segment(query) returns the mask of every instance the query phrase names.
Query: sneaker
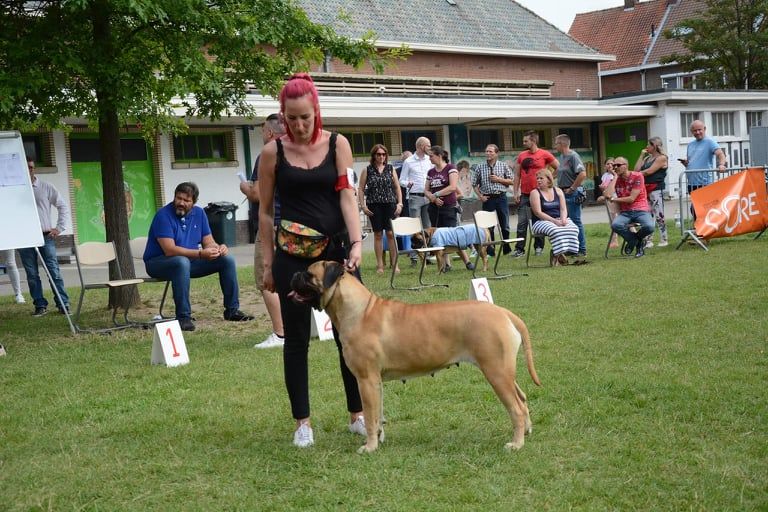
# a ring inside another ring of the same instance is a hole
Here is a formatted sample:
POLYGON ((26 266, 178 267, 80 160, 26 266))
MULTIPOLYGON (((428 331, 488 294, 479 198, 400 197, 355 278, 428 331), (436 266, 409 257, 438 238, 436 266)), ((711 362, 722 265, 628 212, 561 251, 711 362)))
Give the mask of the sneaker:
POLYGON ((58 312, 61 314, 71 314, 71 311, 69 305, 66 305, 63 307, 58 308, 58 312))
POLYGON ((32 316, 37 317, 41 317, 47 314, 47 308, 45 307, 36 307, 34 312, 33 312, 32 316))
POLYGON ((669 244, 668 240, 661 240, 658 245, 657 247, 661 248, 664 247, 668 246, 669 244))
POLYGON ((470 253, 469 256, 470 259, 473 259, 477 257, 477 253, 476 249, 473 248, 470 253))
POLYGON ((410 263, 411 267, 416 267, 418 264, 418 260, 415 258, 411 258, 410 263))
POLYGON ((436 256, 429 256, 428 255, 426 263, 429 265, 438 263, 437 262, 437 260, 436 256))
POLYGON ((650 248, 654 247, 654 242, 651 240, 647 240, 649 241, 646 241, 644 248, 650 248))
POLYGON ((638 245, 636 254, 635 255, 636 258, 639 258, 644 256, 645 255, 643 246, 642 245, 638 245))
POLYGON ((624 255, 629 256, 634 252, 635 248, 635 242, 636 241, 632 240, 631 241, 627 241, 624 247, 624 255))
POLYGON ((535 248, 535 256, 541 256, 543 253, 543 248, 535 248))
POLYGON ((224 315, 224 319, 230 321, 249 321, 254 319, 254 316, 248 315, 237 309, 234 310, 225 310, 224 315))
POLYGON ((6 355, 6 351, 3 345, 0 344, 0 356, 4 356, 6 355))
POLYGON ((476 267, 475 266, 472 262, 467 262, 466 265, 467 270, 474 271, 476 267))
POLYGON ((363 436, 368 436, 365 427, 365 421, 363 416, 359 416, 354 422, 349 424, 348 427, 350 432, 356 434, 363 436))
POLYGON ((284 344, 284 337, 279 337, 276 333, 272 332, 265 340, 261 342, 254 345, 254 348, 261 349, 277 347, 282 347, 284 344))
POLYGON ((298 447, 303 448, 311 446, 314 444, 313 433, 312 429, 308 423, 301 423, 294 433, 293 444, 298 447))
POLYGON ((523 250, 517 249, 512 253, 512 257, 517 258, 519 258, 525 256, 525 251, 523 250))
POLYGON ((183 318, 178 319, 179 324, 182 331, 195 331, 196 328, 194 323, 191 318, 187 317, 183 318))
POLYGON ((22 304, 26 303, 24 296, 20 293, 15 296, 15 302, 18 304, 22 304))

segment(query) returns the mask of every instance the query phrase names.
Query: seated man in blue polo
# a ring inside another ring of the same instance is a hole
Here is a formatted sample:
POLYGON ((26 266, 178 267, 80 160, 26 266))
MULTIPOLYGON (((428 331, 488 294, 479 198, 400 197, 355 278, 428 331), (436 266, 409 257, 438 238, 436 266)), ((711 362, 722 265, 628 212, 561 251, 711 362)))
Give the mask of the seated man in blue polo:
POLYGON ((173 201, 159 210, 152 221, 148 236, 148 240, 143 258, 148 276, 171 281, 176 311, 176 316, 183 331, 195 331, 195 326, 191 317, 191 308, 189 296, 191 278, 203 277, 215 273, 219 273, 219 280, 224 299, 224 319, 232 321, 247 321, 255 318, 239 310, 239 292, 235 260, 228 252, 226 245, 215 243, 204 209, 195 206, 200 192, 197 185, 191 182, 183 182, 176 187, 173 201))

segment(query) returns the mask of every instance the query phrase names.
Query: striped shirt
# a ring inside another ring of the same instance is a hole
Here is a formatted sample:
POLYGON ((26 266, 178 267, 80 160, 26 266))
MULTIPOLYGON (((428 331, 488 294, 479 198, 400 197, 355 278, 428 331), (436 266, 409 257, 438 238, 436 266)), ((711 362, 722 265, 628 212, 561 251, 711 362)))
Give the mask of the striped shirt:
POLYGON ((495 183, 490 181, 490 176, 495 175, 507 179, 513 179, 514 173, 504 162, 497 160, 493 166, 489 166, 487 161, 477 165, 472 184, 480 187, 480 193, 484 195, 496 195, 508 192, 508 187, 500 183, 495 183))

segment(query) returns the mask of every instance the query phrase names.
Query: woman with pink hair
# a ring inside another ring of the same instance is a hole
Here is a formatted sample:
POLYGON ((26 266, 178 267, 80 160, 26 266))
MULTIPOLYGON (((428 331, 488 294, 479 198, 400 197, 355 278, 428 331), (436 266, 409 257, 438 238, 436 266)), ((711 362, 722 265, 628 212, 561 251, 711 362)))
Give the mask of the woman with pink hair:
MULTIPOLYGON (((264 272, 264 289, 278 292, 285 331, 284 358, 284 374, 293 416, 296 421, 293 443, 300 448, 311 446, 314 442, 310 419, 308 379, 308 352, 311 327, 311 305, 289 299, 291 279, 296 272, 303 272, 317 260, 333 260, 344 264, 348 270, 357 273, 361 260, 362 236, 355 192, 348 182, 347 169, 352 167, 353 159, 350 144, 344 136, 323 130, 317 90, 308 74, 296 74, 289 79, 280 93, 280 113, 283 118, 287 134, 263 147, 259 165, 260 202, 259 221, 261 233, 273 230, 273 198, 277 190, 281 201, 281 219, 277 239, 261 237, 264 272)), ((365 426, 357 381, 344 362, 337 333, 334 329, 350 421, 348 427, 351 432, 365 436, 365 426)))

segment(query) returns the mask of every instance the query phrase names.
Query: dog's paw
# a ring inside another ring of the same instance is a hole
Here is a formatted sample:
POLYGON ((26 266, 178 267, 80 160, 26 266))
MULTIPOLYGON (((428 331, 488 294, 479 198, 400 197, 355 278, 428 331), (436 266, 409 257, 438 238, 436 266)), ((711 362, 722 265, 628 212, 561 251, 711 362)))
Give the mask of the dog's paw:
POLYGON ((518 450, 522 448, 524 443, 522 441, 518 442, 513 441, 505 444, 505 449, 510 451, 514 450, 518 450))
POLYGON ((359 454, 363 454, 372 453, 377 450, 377 445, 375 446, 370 447, 367 443, 363 445, 357 450, 358 455, 359 454))

